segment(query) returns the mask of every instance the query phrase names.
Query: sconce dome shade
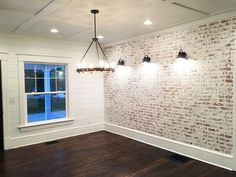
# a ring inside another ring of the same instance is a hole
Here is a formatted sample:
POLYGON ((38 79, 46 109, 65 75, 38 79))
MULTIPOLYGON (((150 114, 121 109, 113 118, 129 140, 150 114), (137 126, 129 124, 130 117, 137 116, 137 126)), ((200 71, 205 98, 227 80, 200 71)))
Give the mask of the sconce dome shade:
POLYGON ((125 63, 123 59, 119 59, 117 65, 123 66, 124 64, 125 66, 125 63))
POLYGON ((182 58, 183 59, 187 59, 187 55, 186 52, 185 52, 181 49, 180 49, 176 58, 178 59, 182 58))
POLYGON ((145 55, 142 62, 150 62, 151 60, 151 58, 147 55, 145 55))

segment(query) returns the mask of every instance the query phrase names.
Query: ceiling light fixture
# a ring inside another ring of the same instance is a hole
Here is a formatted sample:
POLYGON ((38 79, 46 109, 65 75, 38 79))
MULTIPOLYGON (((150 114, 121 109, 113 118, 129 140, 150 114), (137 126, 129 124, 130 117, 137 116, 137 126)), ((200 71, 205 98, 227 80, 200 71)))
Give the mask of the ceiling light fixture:
POLYGON ((185 52, 181 49, 180 49, 176 58, 179 59, 188 59, 187 56, 186 52, 185 52))
POLYGON ((152 20, 151 22, 148 18, 145 22, 144 20, 144 25, 148 26, 152 25, 152 20))
POLYGON ((102 35, 98 35, 97 38, 99 39, 103 39, 104 37, 102 35))
POLYGON ((150 63, 151 59, 148 55, 145 55, 142 61, 144 63, 150 63))
POLYGON ((77 71, 78 73, 83 72, 88 72, 99 71, 103 72, 103 71, 107 72, 112 71, 113 73, 114 69, 109 62, 102 47, 101 46, 98 40, 97 32, 96 19, 96 14, 98 14, 100 10, 94 9, 90 11, 94 16, 94 38, 92 38, 92 41, 87 49, 85 53, 80 61, 80 63, 78 65, 77 71), (98 64, 97 66, 89 64, 89 66, 87 66, 86 62, 84 60, 85 57, 93 44, 95 44, 97 54, 98 64), (99 51, 99 49, 102 53, 102 56, 106 59, 104 60, 100 60, 99 51))
POLYGON ((51 28, 53 29, 50 29, 51 33, 58 33, 59 31, 59 30, 55 28, 51 28))

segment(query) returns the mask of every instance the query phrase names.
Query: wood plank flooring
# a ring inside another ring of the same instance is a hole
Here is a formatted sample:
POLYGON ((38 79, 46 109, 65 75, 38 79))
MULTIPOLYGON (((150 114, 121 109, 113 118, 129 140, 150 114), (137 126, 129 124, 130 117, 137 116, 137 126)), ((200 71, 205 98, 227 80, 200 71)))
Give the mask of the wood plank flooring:
POLYGON ((195 160, 191 160, 184 164, 177 163, 170 160, 168 158, 172 153, 123 137, 103 131, 65 139, 59 140, 58 143, 47 145, 46 143, 10 150, 0 154, 0 177, 236 177, 236 173, 201 162, 195 160))

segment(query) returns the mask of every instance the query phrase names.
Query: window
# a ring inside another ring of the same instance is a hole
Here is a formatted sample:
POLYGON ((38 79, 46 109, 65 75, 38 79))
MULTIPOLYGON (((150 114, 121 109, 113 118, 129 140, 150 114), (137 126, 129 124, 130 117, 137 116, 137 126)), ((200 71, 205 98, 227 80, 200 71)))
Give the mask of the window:
POLYGON ((66 109, 66 65, 44 64, 24 63, 24 69, 25 91, 25 96, 27 109, 26 110, 26 123, 33 123, 41 121, 45 121, 49 120, 65 118, 67 116, 66 109))

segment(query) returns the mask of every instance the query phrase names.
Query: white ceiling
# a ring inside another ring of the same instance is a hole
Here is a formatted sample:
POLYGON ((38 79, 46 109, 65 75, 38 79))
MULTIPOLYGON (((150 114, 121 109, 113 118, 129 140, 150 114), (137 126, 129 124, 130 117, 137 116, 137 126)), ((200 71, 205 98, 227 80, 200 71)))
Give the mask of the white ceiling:
POLYGON ((5 33, 37 37, 55 39, 77 41, 75 42, 84 41, 82 42, 90 41, 93 36, 93 17, 89 10, 94 9, 99 9, 100 11, 97 17, 98 19, 98 34, 102 34, 104 36, 103 43, 109 43, 118 41, 163 28, 174 25, 194 20, 229 11, 236 10, 236 0, 0 0, 0 33, 5 33), (152 20, 153 25, 147 27, 142 24, 147 19, 152 20), (60 32, 53 35, 50 31, 51 28, 57 28, 60 32), (197 9, 195 11, 191 9, 197 9))

